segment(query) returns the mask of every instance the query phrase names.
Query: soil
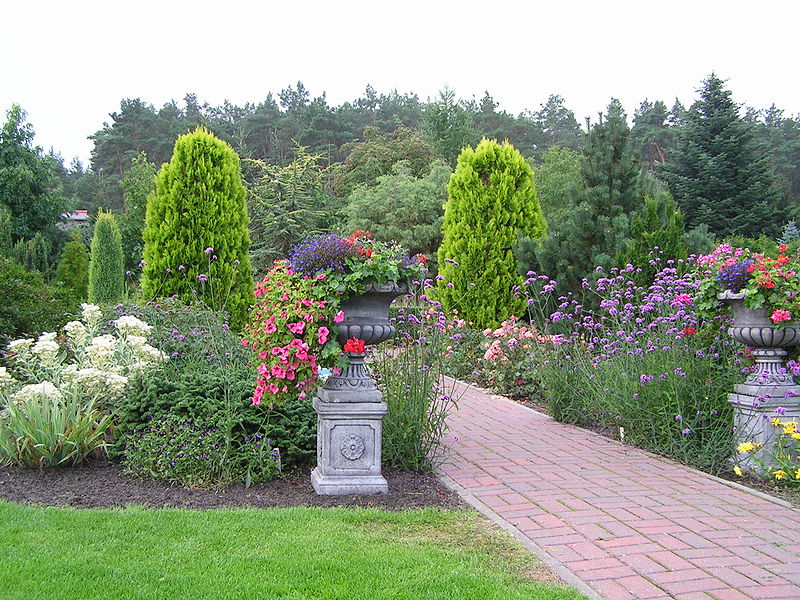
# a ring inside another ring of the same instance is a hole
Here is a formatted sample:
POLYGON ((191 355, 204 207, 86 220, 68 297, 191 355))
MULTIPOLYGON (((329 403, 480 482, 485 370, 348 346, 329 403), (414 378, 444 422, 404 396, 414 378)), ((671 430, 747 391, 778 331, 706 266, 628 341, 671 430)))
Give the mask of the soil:
POLYGON ((389 493, 363 496, 317 496, 310 484, 310 475, 306 473, 290 474, 279 480, 250 486, 233 485, 215 489, 190 489, 159 481, 135 479, 126 475, 120 465, 104 460, 81 466, 33 470, 10 466, 0 468, 0 499, 24 504, 86 508, 122 507, 136 505, 152 508, 176 508, 207 509, 237 507, 291 507, 298 506, 321 507, 347 506, 354 507, 374 507, 389 510, 399 510, 432 507, 446 509, 460 509, 466 507, 458 496, 442 484, 434 475, 412 473, 387 469, 382 473, 389 483, 389 493))

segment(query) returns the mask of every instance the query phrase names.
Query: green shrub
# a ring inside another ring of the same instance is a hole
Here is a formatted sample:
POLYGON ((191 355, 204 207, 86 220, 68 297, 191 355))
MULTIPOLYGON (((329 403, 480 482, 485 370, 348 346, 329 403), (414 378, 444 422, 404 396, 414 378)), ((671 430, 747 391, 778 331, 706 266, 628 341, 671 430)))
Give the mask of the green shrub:
POLYGON ((47 285, 39 272, 29 270, 12 260, 0 256, 0 322, 0 343, 16 338, 45 331, 52 331, 60 327, 77 308, 70 295, 59 284, 47 285))
POLYGON ((124 260, 120 230, 115 217, 110 213, 100 213, 95 224, 94 233, 91 245, 91 258, 89 267, 88 294, 89 302, 97 304, 107 304, 116 303, 125 296, 124 260))
POLYGON ((65 244, 61 257, 56 269, 56 278, 77 302, 85 301, 88 297, 88 275, 90 259, 89 252, 83 240, 83 236, 79 229, 73 229, 70 241, 65 244))
POLYGON ((171 161, 162 167, 156 179, 156 193, 148 195, 144 233, 142 288, 144 298, 148 300, 176 295, 186 302, 200 297, 211 308, 227 310, 231 316, 231 326, 238 330, 245 322, 248 308, 253 300, 253 284, 249 255, 250 240, 244 187, 241 180, 239 158, 231 147, 201 127, 192 133, 181 136, 176 141, 171 161))
POLYGON ((540 238, 546 234, 546 224, 537 199, 531 168, 519 152, 510 145, 484 139, 475 149, 465 148, 459 156, 457 166, 449 182, 443 222, 443 240, 438 252, 439 273, 443 276, 436 295, 447 312, 457 308, 461 317, 478 328, 493 327, 510 316, 522 314, 526 306, 513 293, 513 288, 522 283, 513 249, 520 235, 530 238, 540 238))
POLYGON ((0 462, 34 468, 73 465, 83 462, 92 454, 105 448, 107 432, 111 424, 110 417, 103 415, 94 408, 94 402, 84 404, 76 394, 63 395, 53 386, 27 386, 18 392, 13 401, 8 402, 0 415, 0 462))
POLYGON ((256 483, 272 479, 280 468, 279 454, 273 450, 262 436, 257 434, 232 443, 223 430, 213 425, 207 425, 172 414, 167 414, 149 422, 143 429, 133 431, 128 435, 123 463, 128 471, 133 475, 176 482, 189 487, 206 487, 228 482, 256 483))

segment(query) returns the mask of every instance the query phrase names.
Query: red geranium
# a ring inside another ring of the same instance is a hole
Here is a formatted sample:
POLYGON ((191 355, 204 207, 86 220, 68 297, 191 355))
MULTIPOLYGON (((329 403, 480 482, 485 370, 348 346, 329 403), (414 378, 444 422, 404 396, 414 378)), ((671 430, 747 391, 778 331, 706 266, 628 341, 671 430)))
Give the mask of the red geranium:
POLYGON ((365 352, 365 341, 361 339, 355 338, 349 338, 342 349, 346 352, 360 354, 365 352))

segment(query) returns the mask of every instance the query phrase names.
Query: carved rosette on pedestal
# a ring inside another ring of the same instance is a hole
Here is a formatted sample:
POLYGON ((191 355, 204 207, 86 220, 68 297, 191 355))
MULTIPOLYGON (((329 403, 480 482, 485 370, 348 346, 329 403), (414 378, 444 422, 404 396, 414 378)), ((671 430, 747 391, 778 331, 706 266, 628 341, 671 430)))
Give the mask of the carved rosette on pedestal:
MULTIPOLYGON (((329 377, 312 402, 318 416, 317 447, 317 466, 312 472, 312 484, 318 495, 352 495, 382 493, 388 493, 388 484, 381 474, 381 453, 382 419, 388 409, 374 380, 369 374, 364 363, 365 353, 348 353, 349 364, 341 373, 329 377)), ((394 336, 396 330, 389 320, 389 306, 394 299, 407 293, 406 286, 390 283, 382 286, 369 285, 363 294, 349 299, 341 305, 345 320, 339 324, 338 341, 343 347, 349 338, 364 340, 365 345, 376 345, 394 336)))
POLYGON ((800 420, 800 392, 792 375, 785 367, 786 348, 800 344, 800 328, 793 323, 778 329, 771 320, 768 309, 750 309, 743 303, 744 294, 726 291, 717 296, 722 301, 732 307, 734 322, 727 332, 734 339, 752 348, 752 353, 757 366, 742 384, 735 385, 735 392, 727 396, 734 409, 735 438, 737 443, 750 442, 764 445, 758 452, 740 456, 740 466, 744 469, 755 466, 755 458, 768 464, 776 436, 775 428, 770 421, 779 406, 786 410, 780 418, 785 421, 800 420))

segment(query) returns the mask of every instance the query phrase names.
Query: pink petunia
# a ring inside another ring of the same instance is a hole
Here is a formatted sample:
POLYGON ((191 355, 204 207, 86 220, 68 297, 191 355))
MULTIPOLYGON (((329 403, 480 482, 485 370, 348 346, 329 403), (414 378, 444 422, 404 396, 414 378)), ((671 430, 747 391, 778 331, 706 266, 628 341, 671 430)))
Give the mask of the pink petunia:
POLYGON ((791 321, 791 315, 789 311, 785 310, 775 310, 771 316, 771 320, 776 323, 787 321, 791 321))
POLYGON ((323 345, 328 341, 329 329, 323 326, 318 329, 318 344, 323 345))
POLYGON ((340 323, 344 321, 345 316, 343 311, 339 311, 334 317, 334 322, 336 323, 340 323))

